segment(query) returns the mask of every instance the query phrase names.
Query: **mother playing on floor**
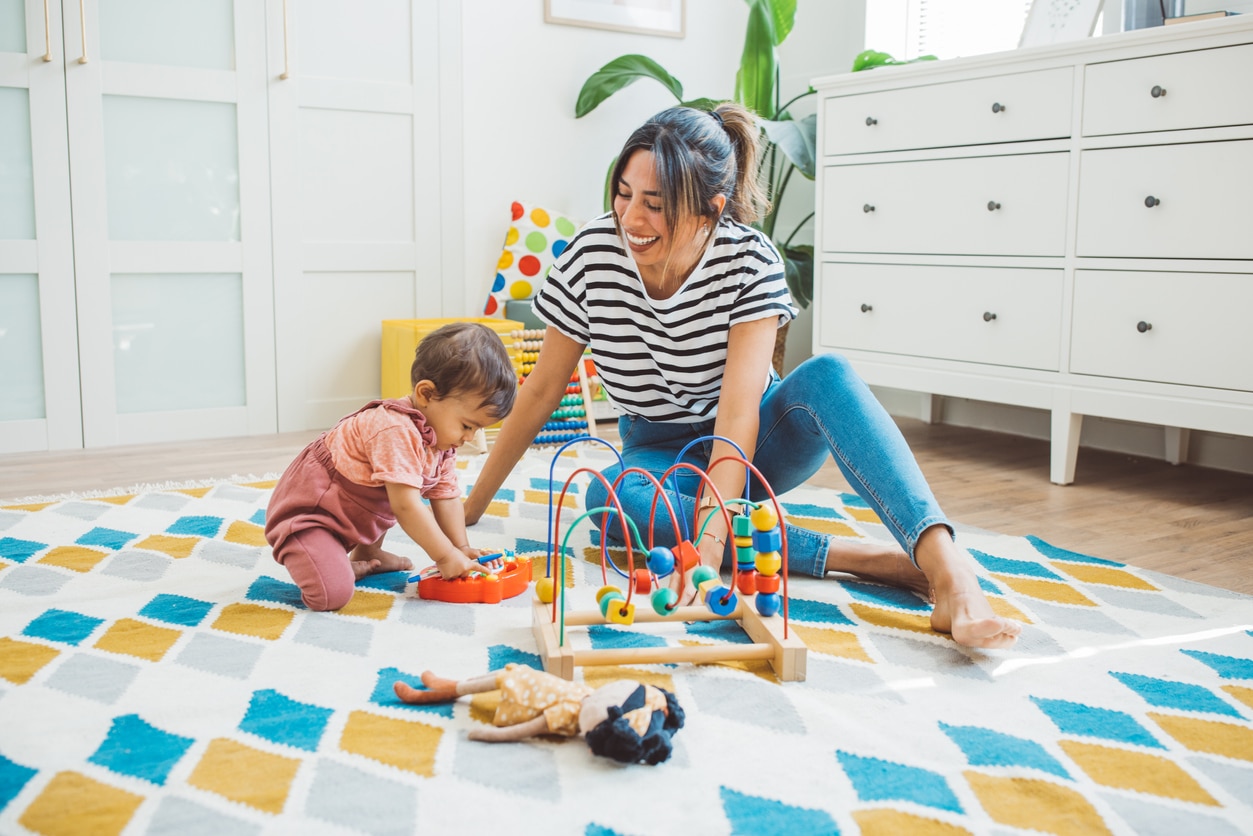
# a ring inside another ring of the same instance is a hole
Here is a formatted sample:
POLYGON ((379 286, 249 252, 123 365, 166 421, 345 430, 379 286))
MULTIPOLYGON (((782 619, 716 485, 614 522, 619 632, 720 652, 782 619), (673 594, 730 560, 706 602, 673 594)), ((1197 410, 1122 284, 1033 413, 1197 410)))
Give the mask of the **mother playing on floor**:
MULTIPOLYGON (((770 366, 777 328, 797 315, 784 279, 784 265, 769 239, 748 225, 760 216, 765 200, 757 181, 759 129, 750 111, 728 102, 709 112, 675 106, 653 117, 628 138, 612 175, 613 210, 586 225, 554 264, 533 305, 547 327, 538 359, 465 504, 466 523, 477 523, 494 494, 558 404, 588 344, 605 390, 624 413, 619 420, 624 462, 660 477, 690 441, 711 434, 734 440, 779 495, 812 477, 830 454, 850 484, 877 513, 901 548, 851 542, 790 525, 787 529, 789 572, 822 577, 834 571, 913 590, 933 600, 931 626, 965 646, 1003 648, 1015 642, 1022 625, 996 615, 896 425, 843 358, 829 354, 811 357, 781 381, 770 366)), ((702 502, 700 521, 714 514, 698 544, 702 563, 718 569, 734 560, 722 514, 702 502)), ((645 531, 655 490, 645 477, 630 473, 617 491, 627 514, 645 531)), ((709 474, 723 498, 743 496, 746 471, 727 462, 709 474)), ((690 448, 685 459, 701 469, 736 451, 724 441, 704 441, 690 448)), ((690 521, 696 513, 697 477, 685 470, 680 481, 683 514, 690 521)), ((595 479, 585 496, 588 508, 608 505, 604 486, 595 479)), ((658 542, 678 541, 663 509, 655 520, 658 542)), ((750 496, 755 502, 767 498, 753 479, 750 496)), ((611 483, 621 471, 616 465, 603 473, 611 483)), ((609 526, 611 544, 621 529, 609 526)))

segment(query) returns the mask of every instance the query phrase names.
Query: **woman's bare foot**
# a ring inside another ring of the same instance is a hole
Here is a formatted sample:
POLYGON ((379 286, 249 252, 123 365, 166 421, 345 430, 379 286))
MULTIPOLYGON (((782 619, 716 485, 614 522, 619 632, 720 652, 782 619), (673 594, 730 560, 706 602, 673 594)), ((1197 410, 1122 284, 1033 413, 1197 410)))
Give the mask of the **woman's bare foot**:
POLYGON ((996 615, 964 553, 958 549, 947 529, 940 524, 927 529, 919 540, 915 551, 920 565, 931 583, 934 605, 931 617, 932 628, 938 632, 950 634, 956 643, 975 648, 1004 648, 1013 645, 1022 630, 1021 623, 996 615))
POLYGON ((363 545, 353 549, 349 556, 356 580, 371 574, 398 571, 407 571, 413 569, 413 564, 408 558, 385 551, 377 544, 363 545))
POLYGON ((909 590, 918 594, 930 601, 934 601, 930 583, 926 575, 915 566, 906 553, 897 547, 871 543, 854 542, 833 538, 827 557, 826 571, 850 574, 863 579, 909 590))

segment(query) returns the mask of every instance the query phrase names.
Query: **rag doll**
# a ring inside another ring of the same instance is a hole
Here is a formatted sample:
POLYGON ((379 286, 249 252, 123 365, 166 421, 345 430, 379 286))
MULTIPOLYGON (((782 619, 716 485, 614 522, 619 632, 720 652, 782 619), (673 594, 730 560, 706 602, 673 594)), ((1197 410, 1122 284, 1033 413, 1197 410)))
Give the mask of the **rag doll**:
POLYGON ((467 733, 470 739, 493 742, 518 741, 537 735, 583 736, 593 753, 625 763, 657 764, 669 758, 672 750, 671 737, 684 724, 684 713, 674 696, 666 690, 631 680, 618 680, 597 688, 563 679, 523 665, 509 664, 505 668, 482 676, 459 681, 441 678, 427 671, 420 677, 426 690, 418 690, 401 681, 394 683, 395 694, 404 702, 414 704, 448 703, 463 695, 501 690, 501 699, 491 727, 477 728, 467 733))

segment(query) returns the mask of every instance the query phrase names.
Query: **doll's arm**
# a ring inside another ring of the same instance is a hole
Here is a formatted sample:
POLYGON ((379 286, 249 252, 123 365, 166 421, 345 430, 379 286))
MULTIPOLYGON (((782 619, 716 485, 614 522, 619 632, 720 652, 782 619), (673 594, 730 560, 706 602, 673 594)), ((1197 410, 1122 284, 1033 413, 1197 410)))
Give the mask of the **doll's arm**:
POLYGON ((487 726, 477 727, 468 732, 467 739, 491 742, 509 742, 523 740, 538 735, 547 733, 549 730, 546 717, 542 714, 533 719, 513 725, 500 727, 494 726, 487 726))

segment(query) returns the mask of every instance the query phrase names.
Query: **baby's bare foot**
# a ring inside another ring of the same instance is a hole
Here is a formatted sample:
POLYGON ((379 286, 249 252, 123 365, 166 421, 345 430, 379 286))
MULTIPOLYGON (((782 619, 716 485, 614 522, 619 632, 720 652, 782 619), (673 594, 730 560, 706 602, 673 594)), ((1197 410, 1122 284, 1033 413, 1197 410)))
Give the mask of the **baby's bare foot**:
POLYGON ((414 566, 409 559, 386 551, 373 545, 359 545, 350 553, 350 559, 356 578, 360 579, 369 574, 411 570, 414 566))

